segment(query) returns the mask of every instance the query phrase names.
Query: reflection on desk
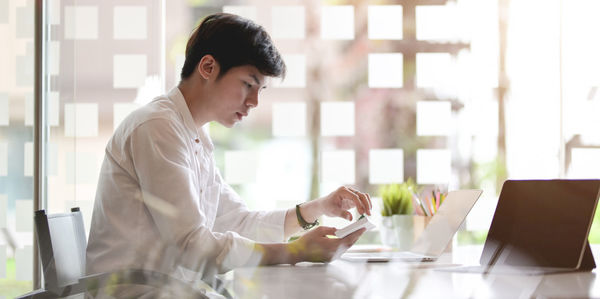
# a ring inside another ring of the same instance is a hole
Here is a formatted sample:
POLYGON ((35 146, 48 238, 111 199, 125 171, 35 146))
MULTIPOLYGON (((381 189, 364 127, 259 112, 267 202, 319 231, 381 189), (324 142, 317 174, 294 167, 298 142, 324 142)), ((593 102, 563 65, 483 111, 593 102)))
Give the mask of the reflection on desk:
MULTIPOLYGON (((266 267, 236 269, 234 273, 233 290, 238 298, 407 298, 519 298, 542 297, 567 297, 571 298, 600 297, 600 282, 595 281, 597 271, 556 274, 540 276, 506 275, 487 275, 468 273, 455 273, 435 271, 435 268, 456 264, 478 264, 482 246, 456 246, 453 252, 443 254, 437 262, 419 264, 398 262, 384 263, 357 263, 338 260, 328 264, 312 263, 301 263, 295 266, 285 265, 266 267)), ((600 248, 591 246, 595 256, 599 256, 600 248)))

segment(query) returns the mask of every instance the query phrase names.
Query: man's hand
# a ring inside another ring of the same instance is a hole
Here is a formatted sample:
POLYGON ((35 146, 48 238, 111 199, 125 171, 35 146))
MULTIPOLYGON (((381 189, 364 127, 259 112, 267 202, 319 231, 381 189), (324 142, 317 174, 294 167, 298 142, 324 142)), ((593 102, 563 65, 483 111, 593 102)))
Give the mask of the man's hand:
POLYGON ((372 203, 369 194, 361 192, 351 187, 343 186, 326 196, 318 199, 322 208, 322 213, 331 217, 339 217, 352 221, 352 214, 348 210, 354 207, 356 207, 358 214, 364 214, 371 215, 372 203))
MULTIPOLYGON (((332 217, 340 217, 351 221, 353 217, 348 210, 356 207, 358 214, 364 214, 371 215, 372 204, 370 197, 367 193, 363 193, 349 186, 342 186, 337 189, 328 195, 314 200, 303 203, 300 207, 300 212, 305 221, 310 223, 313 222, 321 216, 326 215, 332 217)), ((295 208, 292 208, 287 211, 285 218, 284 235, 287 238, 301 229, 296 216, 295 208)))
POLYGON ((328 262, 338 257, 342 254, 357 241, 360 236, 365 232, 364 228, 357 231, 343 238, 331 238, 327 236, 334 236, 336 229, 331 227, 320 226, 306 233, 296 240, 288 244, 288 249, 292 258, 291 264, 304 261, 315 262, 328 262))

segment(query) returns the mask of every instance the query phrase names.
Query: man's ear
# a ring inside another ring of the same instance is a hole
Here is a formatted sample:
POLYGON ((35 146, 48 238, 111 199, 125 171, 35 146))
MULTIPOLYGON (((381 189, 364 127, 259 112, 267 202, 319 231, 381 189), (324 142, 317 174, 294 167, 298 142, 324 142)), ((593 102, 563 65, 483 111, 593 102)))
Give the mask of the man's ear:
POLYGON ((201 77, 205 79, 214 78, 218 76, 219 71, 219 67, 218 63, 215 58, 211 55, 206 55, 202 57, 197 66, 197 70, 201 77))

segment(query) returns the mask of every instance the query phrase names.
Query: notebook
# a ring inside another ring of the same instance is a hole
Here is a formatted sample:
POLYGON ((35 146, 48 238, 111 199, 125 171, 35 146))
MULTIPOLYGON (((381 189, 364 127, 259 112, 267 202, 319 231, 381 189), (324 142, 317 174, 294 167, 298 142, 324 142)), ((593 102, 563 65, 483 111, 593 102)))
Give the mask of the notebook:
POLYGON ((346 252, 340 258, 347 261, 364 262, 386 262, 390 261, 419 262, 435 261, 440 256, 451 241, 454 235, 482 193, 482 190, 459 190, 449 192, 445 200, 422 233, 415 242, 410 251, 371 252, 367 253, 363 252, 346 252))
POLYGON ((587 239, 597 204, 600 190, 600 180, 508 180, 503 185, 495 212, 485 243, 479 266, 470 266, 444 269, 444 271, 480 273, 515 274, 532 275, 594 269, 595 265, 587 239))

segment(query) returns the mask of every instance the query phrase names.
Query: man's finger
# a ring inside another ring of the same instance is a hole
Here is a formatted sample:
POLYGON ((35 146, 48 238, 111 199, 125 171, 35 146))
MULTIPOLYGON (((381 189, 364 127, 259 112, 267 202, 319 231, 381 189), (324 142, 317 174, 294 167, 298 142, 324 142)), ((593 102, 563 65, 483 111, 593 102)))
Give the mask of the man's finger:
POLYGON ((346 186, 343 190, 353 201, 354 202, 357 209, 358 213, 363 214, 365 213, 367 209, 363 202, 361 200, 359 196, 352 191, 347 187, 346 186))
POLYGON ((366 230, 366 228, 361 228, 361 229, 352 233, 348 235, 342 239, 345 244, 345 246, 349 247, 353 245, 358 239, 366 230))
POLYGON ((351 187, 347 187, 347 188, 349 191, 354 193, 360 200, 364 208, 363 212, 361 214, 367 213, 370 217, 371 213, 370 211, 371 209, 371 204, 369 199, 366 194, 359 191, 351 187))
POLYGON ((320 226, 315 229, 319 235, 323 236, 328 235, 334 235, 336 230, 338 230, 334 227, 320 226))

